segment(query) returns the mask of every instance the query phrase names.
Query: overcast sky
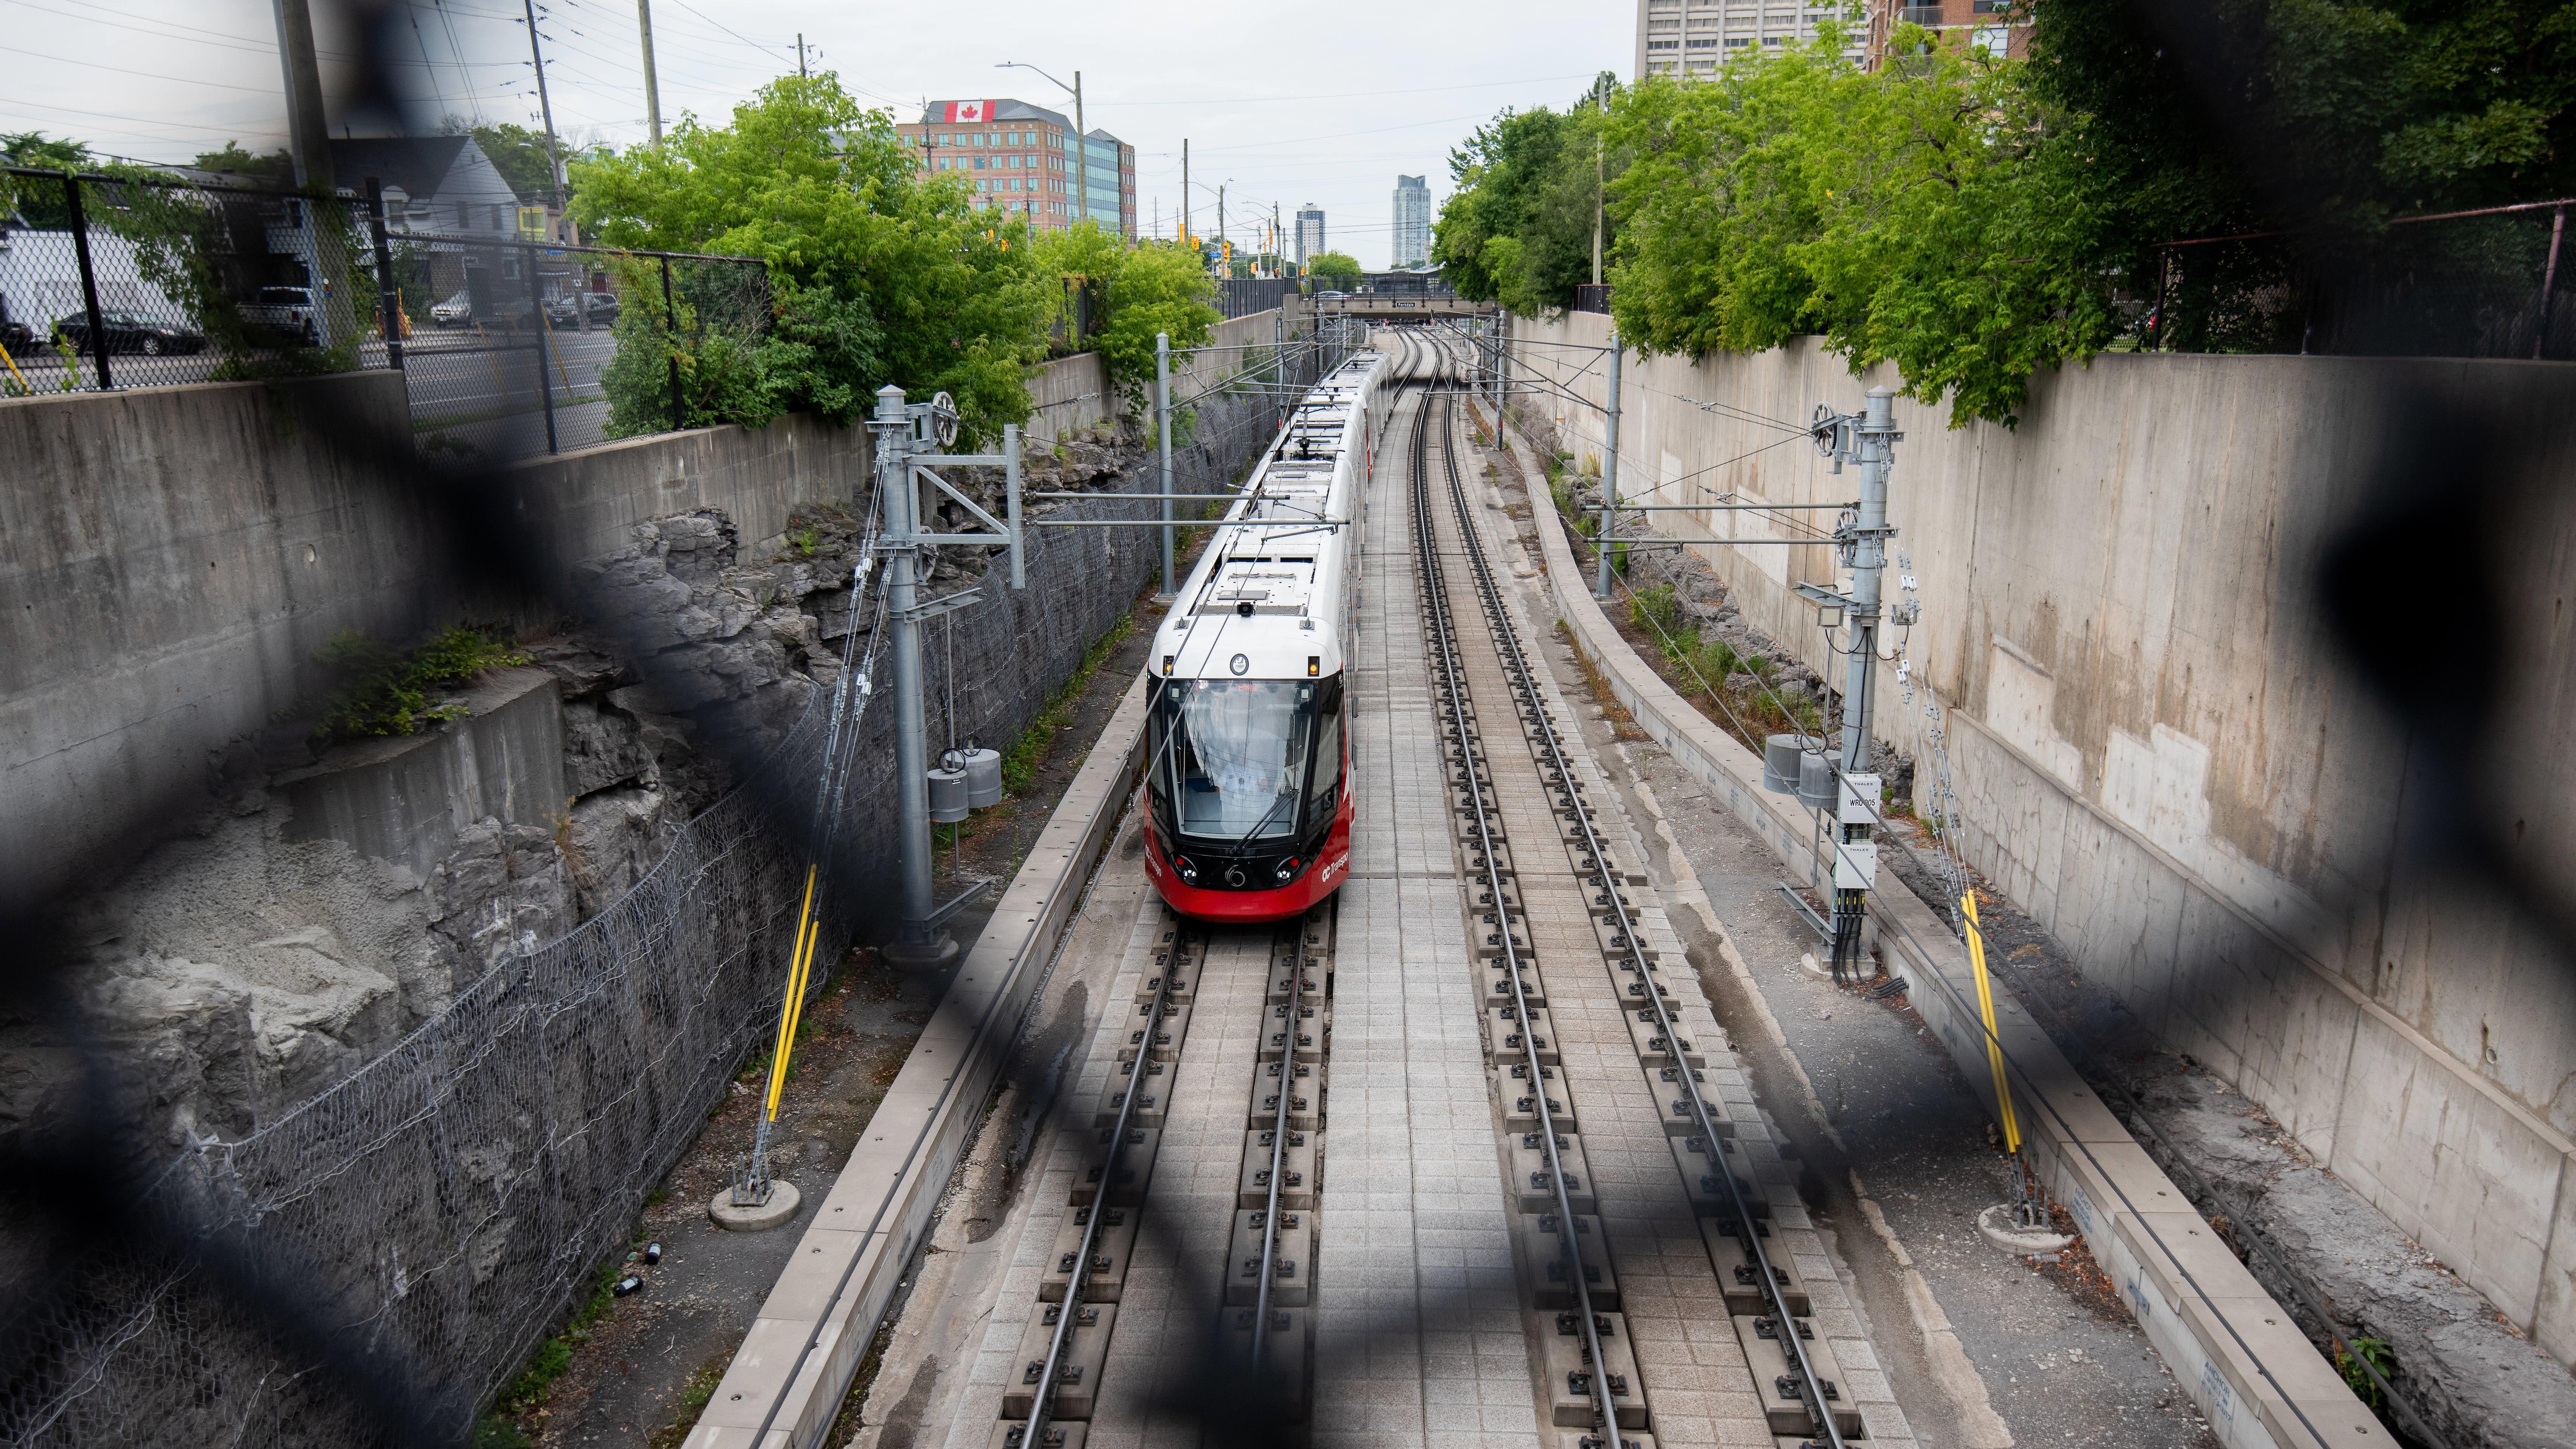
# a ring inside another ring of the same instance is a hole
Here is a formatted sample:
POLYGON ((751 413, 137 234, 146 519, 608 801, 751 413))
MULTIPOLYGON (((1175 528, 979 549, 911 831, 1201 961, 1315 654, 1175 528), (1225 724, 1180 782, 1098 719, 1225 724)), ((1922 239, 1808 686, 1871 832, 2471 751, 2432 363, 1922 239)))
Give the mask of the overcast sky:
MULTIPOLYGON (((1138 149, 1140 227, 1168 235, 1180 197, 1180 141, 1190 138, 1196 227, 1214 233, 1216 184, 1227 181, 1228 234, 1243 245, 1259 240, 1248 219, 1316 202, 1328 212, 1328 242, 1373 267, 1387 264, 1394 177, 1426 174, 1437 202, 1448 193, 1447 150, 1503 105, 1564 107, 1599 69, 1626 70, 1632 53, 1633 5, 1499 0, 1426 6, 1295 8, 1276 21, 1249 21, 1241 8, 1118 0, 997 0, 828 5, 775 0, 654 0, 657 63, 666 124, 687 109, 716 122, 767 78, 794 68, 801 29, 812 66, 835 69, 861 99, 915 120, 921 100, 1014 97, 1071 111, 1057 88, 1027 70, 995 70, 997 61, 1031 61, 1069 82, 1082 70, 1088 124, 1115 133, 1138 149)), ((0 129, 79 138, 103 153, 150 161, 185 161, 232 138, 261 151, 282 143, 284 122, 272 5, 256 0, 0 0, 0 129)), ((537 110, 520 10, 506 0, 392 0, 391 24, 430 112, 534 124, 537 110)), ((645 136, 637 15, 632 0, 554 0, 538 6, 557 130, 569 139, 627 145, 645 136)), ((326 69, 351 47, 314 0, 326 69)))

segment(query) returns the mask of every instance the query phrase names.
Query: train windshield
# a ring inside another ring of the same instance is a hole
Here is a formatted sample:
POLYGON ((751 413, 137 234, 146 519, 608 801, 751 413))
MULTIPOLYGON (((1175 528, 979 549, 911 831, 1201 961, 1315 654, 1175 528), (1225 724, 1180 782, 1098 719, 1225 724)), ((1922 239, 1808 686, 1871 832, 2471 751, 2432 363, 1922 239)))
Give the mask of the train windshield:
POLYGON ((1249 840, 1292 836, 1300 826, 1300 802, 1317 710, 1317 686, 1314 681, 1189 679, 1164 681, 1154 718, 1152 780, 1155 793, 1164 798, 1180 834, 1204 839, 1249 840))

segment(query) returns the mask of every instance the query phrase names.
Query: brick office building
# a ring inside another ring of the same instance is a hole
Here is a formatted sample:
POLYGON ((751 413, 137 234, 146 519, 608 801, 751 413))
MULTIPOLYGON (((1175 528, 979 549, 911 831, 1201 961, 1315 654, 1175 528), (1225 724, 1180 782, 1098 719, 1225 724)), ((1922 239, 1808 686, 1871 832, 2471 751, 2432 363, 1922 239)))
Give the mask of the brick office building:
MULTIPOLYGON (((1073 123, 1061 113, 1013 99, 931 102, 920 121, 897 125, 928 172, 963 172, 974 185, 976 207, 1024 216, 1034 227, 1051 230, 1067 229, 1087 213, 1077 189, 1078 168, 1073 123)), ((1136 149, 1097 127, 1085 139, 1089 189, 1088 216, 1132 242, 1137 236, 1136 149)))

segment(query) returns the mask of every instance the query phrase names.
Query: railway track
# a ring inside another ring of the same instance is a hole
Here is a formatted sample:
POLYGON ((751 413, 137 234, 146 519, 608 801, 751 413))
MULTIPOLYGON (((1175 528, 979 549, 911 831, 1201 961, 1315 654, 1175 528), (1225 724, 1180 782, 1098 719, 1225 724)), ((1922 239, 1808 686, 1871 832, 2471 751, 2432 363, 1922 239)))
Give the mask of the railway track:
MULTIPOLYGON (((1706 1238, 1714 1298, 1725 1301, 1771 1432, 1786 1440, 1839 1449, 1863 1427, 1842 1398, 1830 1352, 1812 1333, 1810 1297, 1769 1249, 1765 1189, 1740 1169, 1739 1124, 1708 1095, 1703 1051, 1695 1051, 1603 827, 1585 794, 1579 743, 1565 739, 1498 583, 1458 463, 1458 396, 1434 389, 1421 394, 1411 433, 1409 492, 1424 622, 1452 786, 1454 830, 1492 1033, 1492 1066, 1506 1130, 1526 1126, 1512 1152, 1519 1209, 1542 1208, 1535 1233, 1524 1227, 1527 1302, 1554 1323, 1532 1325, 1545 1357, 1551 1422, 1580 1429, 1583 1449, 1609 1444, 1612 1429, 1652 1432, 1651 1390, 1615 1304, 1623 1249, 1585 1208, 1595 1206, 1575 1108, 1582 1105, 1557 1021, 1576 1000, 1605 1001, 1629 1028, 1634 1061, 1677 1144, 1671 1155, 1706 1238), (1539 957, 1530 923, 1542 876, 1575 883, 1598 950, 1591 960, 1539 957), (1534 778, 1556 839, 1538 839, 1505 823, 1504 795, 1534 778), (1483 712, 1511 720, 1516 741, 1487 740, 1483 712), (1477 633, 1491 655, 1487 669, 1470 667, 1477 633), (1462 593, 1476 606, 1464 621, 1452 598, 1462 593)), ((1406 338, 1405 371, 1435 381, 1447 370, 1447 349, 1435 340, 1406 338)))
POLYGON ((1322 1098, 1329 1042, 1329 990, 1336 909, 1330 901, 1275 927, 1212 927, 1159 908, 1158 933, 1129 1000, 1112 1007, 1130 1021, 1090 1126, 1093 1146, 1074 1181, 1022 1344, 1017 1381, 1006 1388, 990 1442, 1002 1449, 1082 1449, 1097 1405, 1131 1265, 1187 1236, 1192 1225, 1155 1216, 1164 1208, 1149 1192, 1184 1063, 1247 1084, 1239 1120, 1242 1142, 1222 1283, 1195 1285, 1217 1320, 1197 1339, 1197 1370, 1227 1394, 1230 1414, 1273 1426, 1302 1423, 1306 1408, 1322 1146, 1322 1098), (1227 1063, 1226 1050, 1249 1038, 1250 1061, 1227 1063), (1191 1056, 1193 1035, 1210 1038, 1191 1056))
MULTIPOLYGON (((1406 335, 1394 365, 1412 391, 1402 484, 1445 798, 1412 817, 1425 834, 1446 819, 1460 915, 1408 920, 1406 930, 1467 932, 1469 972, 1454 987, 1475 997, 1538 1433, 1571 1449, 1650 1449, 1671 1417, 1674 1443, 1707 1439, 1705 1409, 1665 1416, 1656 1402, 1710 1397, 1661 1342, 1636 1343, 1629 1328, 1640 1285, 1662 1285, 1663 1322, 1705 1323, 1722 1300, 1739 1353, 1724 1354, 1739 1422, 1754 1403, 1782 1449, 1840 1449, 1861 1433, 1801 1275, 1773 1249, 1773 1202, 1794 1203, 1762 1123, 1741 1089, 1734 1106, 1712 1095, 1708 1065, 1733 1063, 1685 970, 1666 982, 1656 926, 1586 791, 1590 760, 1563 732, 1490 560, 1459 465, 1456 356, 1435 339, 1406 335), (1686 1225, 1652 1241, 1631 1226, 1641 1170, 1665 1172, 1661 1200, 1688 1203, 1686 1225), (1677 1240, 1698 1267, 1673 1270, 1677 1240)), ((1001 1449, 1083 1449, 1098 1422, 1107 1441, 1161 1440, 1177 1419, 1206 1444, 1303 1442, 1319 1379, 1316 1312, 1335 1303, 1335 1261, 1318 1255, 1336 1202, 1362 1202, 1371 1183, 1332 1183, 1326 1139, 1340 896, 1278 927, 1209 927, 1155 906, 1139 917, 1109 1011, 1127 1024, 1098 1038, 1115 1060, 1069 1126, 1088 1135, 1038 1276, 988 1441, 1001 1449), (1117 1317, 1137 1264, 1152 1302, 1121 1339, 1117 1317), (1231 1194, 1222 1193, 1216 1138, 1240 1132, 1231 1194), (1175 1186, 1153 1192, 1158 1158, 1175 1186)), ((1385 1070, 1364 1046, 1355 1072, 1385 1070)))

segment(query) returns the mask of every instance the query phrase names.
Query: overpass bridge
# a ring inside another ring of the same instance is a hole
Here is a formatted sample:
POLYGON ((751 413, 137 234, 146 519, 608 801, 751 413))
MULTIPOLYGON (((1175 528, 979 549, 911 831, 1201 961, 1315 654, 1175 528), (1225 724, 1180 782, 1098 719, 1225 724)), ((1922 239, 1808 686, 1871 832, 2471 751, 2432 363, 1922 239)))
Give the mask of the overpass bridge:
POLYGON ((1356 315, 1393 321, 1430 319, 1436 317, 1494 315, 1499 309, 1494 303, 1472 301, 1451 295, 1351 294, 1338 298, 1319 298, 1313 303, 1320 314, 1356 315))

